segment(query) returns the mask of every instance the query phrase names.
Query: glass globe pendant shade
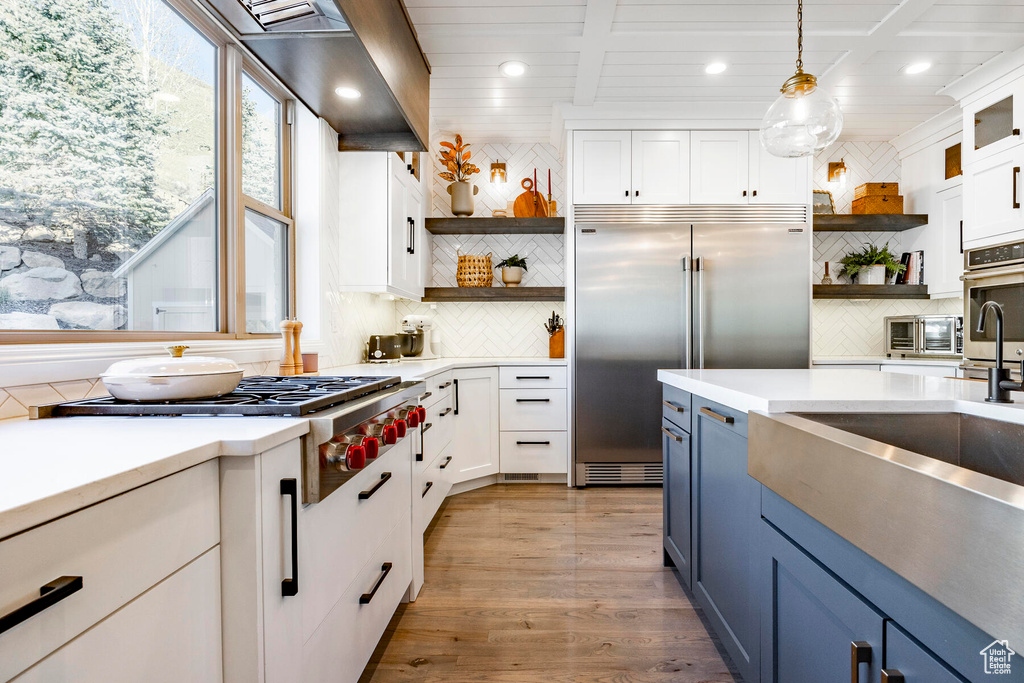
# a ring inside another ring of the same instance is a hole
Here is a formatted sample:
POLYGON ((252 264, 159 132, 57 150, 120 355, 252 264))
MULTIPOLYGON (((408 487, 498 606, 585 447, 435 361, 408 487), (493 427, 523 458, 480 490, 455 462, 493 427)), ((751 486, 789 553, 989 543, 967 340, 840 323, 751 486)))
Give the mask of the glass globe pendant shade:
POLYGON ((774 156, 790 158, 808 156, 824 149, 836 141, 843 127, 843 115, 837 101, 817 85, 816 78, 799 70, 782 88, 782 93, 766 112, 760 127, 760 139, 765 149, 774 156))

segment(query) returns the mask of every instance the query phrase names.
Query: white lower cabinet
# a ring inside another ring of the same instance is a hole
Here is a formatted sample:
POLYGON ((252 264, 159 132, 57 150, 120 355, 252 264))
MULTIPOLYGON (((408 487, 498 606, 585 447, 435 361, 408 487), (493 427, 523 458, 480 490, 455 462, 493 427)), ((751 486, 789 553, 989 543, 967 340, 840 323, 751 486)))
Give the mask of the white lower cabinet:
POLYGON ((545 432, 502 432, 500 437, 501 469, 502 473, 548 473, 557 474, 566 472, 568 445, 567 431, 545 432))
POLYGON ((220 540, 217 460, 213 460, 125 493, 0 542, 0 613, 8 614, 40 598, 41 588, 62 577, 80 577, 81 587, 0 634, 0 680, 8 680, 25 671, 24 680, 142 680, 153 677, 142 675, 152 656, 153 671, 170 676, 162 680, 220 680, 220 617, 219 580, 209 581, 210 572, 219 575, 216 552, 201 562, 197 559, 215 549, 220 540), (216 671, 218 676, 184 675, 189 671, 216 671), (141 638, 149 633, 151 643, 141 638))
POLYGON ((563 474, 567 472, 568 442, 567 368, 562 366, 508 366, 501 368, 500 415, 500 435, 501 472, 509 474, 563 474))
POLYGON ((452 439, 453 473, 453 484, 499 473, 499 440, 498 367, 456 369, 452 374, 454 385, 454 431, 452 439))

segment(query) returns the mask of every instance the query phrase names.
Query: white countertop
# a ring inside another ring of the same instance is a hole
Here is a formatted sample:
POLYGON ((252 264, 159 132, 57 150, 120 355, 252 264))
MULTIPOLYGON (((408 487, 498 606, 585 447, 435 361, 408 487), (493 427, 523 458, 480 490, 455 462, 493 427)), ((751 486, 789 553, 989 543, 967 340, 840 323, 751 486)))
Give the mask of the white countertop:
MULTIPOLYGON (((206 461, 220 456, 251 456, 307 434, 309 421, 302 418, 268 417, 89 417, 36 420, 17 419, 0 421, 0 539, 206 461)), ((565 359, 527 358, 445 358, 426 361, 407 361, 396 364, 362 364, 332 368, 323 374, 401 376, 405 381, 422 379, 458 367, 483 367, 501 365, 565 365, 565 359)))
POLYGON ((958 367, 963 363, 962 359, 942 358, 892 358, 885 356, 842 356, 830 357, 814 357, 812 363, 816 365, 855 365, 874 364, 939 366, 958 367))
POLYGON ((821 370, 659 370, 658 377, 661 382, 743 411, 784 412, 960 412, 1024 425, 1024 394, 1014 392, 1012 396, 1017 402, 1010 404, 991 404, 984 401, 988 389, 984 382, 850 369, 821 370))

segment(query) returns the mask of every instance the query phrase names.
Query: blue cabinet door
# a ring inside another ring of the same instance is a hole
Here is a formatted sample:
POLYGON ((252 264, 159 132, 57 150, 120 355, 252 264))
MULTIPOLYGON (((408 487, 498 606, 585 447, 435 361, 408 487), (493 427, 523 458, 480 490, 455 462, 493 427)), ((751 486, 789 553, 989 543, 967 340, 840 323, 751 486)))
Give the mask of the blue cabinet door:
POLYGON ((663 470, 664 474, 663 499, 664 550, 666 555, 666 564, 672 563, 679 572, 680 578, 687 588, 691 588, 690 547, 690 512, 691 494, 690 449, 690 435, 668 420, 663 420, 662 430, 663 440, 663 470))
MULTIPOLYGON (((900 680, 904 683, 963 683, 964 679, 952 673, 948 667, 904 632, 895 622, 887 621, 885 628, 886 645, 885 650, 885 669, 890 681, 900 680), (902 675, 902 679, 896 677, 902 675)), ((982 673, 983 669, 979 656, 978 671, 982 673)))
POLYGON ((694 595, 745 681, 756 681, 759 664, 760 631, 757 589, 757 535, 760 522, 760 485, 747 474, 746 414, 694 396, 692 430, 692 578, 694 595))
POLYGON ((761 522, 761 546, 762 606, 761 683, 820 683, 824 682, 879 683, 882 665, 884 617, 842 582, 782 535, 767 522, 761 522), (863 662, 855 665, 853 660, 858 653, 863 662))

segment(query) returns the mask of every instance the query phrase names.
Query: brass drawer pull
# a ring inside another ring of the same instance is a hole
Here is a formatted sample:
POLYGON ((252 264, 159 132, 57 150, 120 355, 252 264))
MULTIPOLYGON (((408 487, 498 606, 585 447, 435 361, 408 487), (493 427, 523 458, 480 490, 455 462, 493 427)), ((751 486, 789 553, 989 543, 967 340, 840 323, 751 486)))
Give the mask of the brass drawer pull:
POLYGON ((733 417, 722 415, 706 407, 701 407, 700 412, 705 415, 725 424, 734 424, 735 421, 733 417))
POLYGON ((677 405, 667 400, 663 400, 662 405, 678 413, 685 413, 685 408, 677 405))
POLYGON ((665 427, 661 427, 661 431, 667 436, 677 443, 683 443, 683 437, 675 434, 671 431, 665 427))

